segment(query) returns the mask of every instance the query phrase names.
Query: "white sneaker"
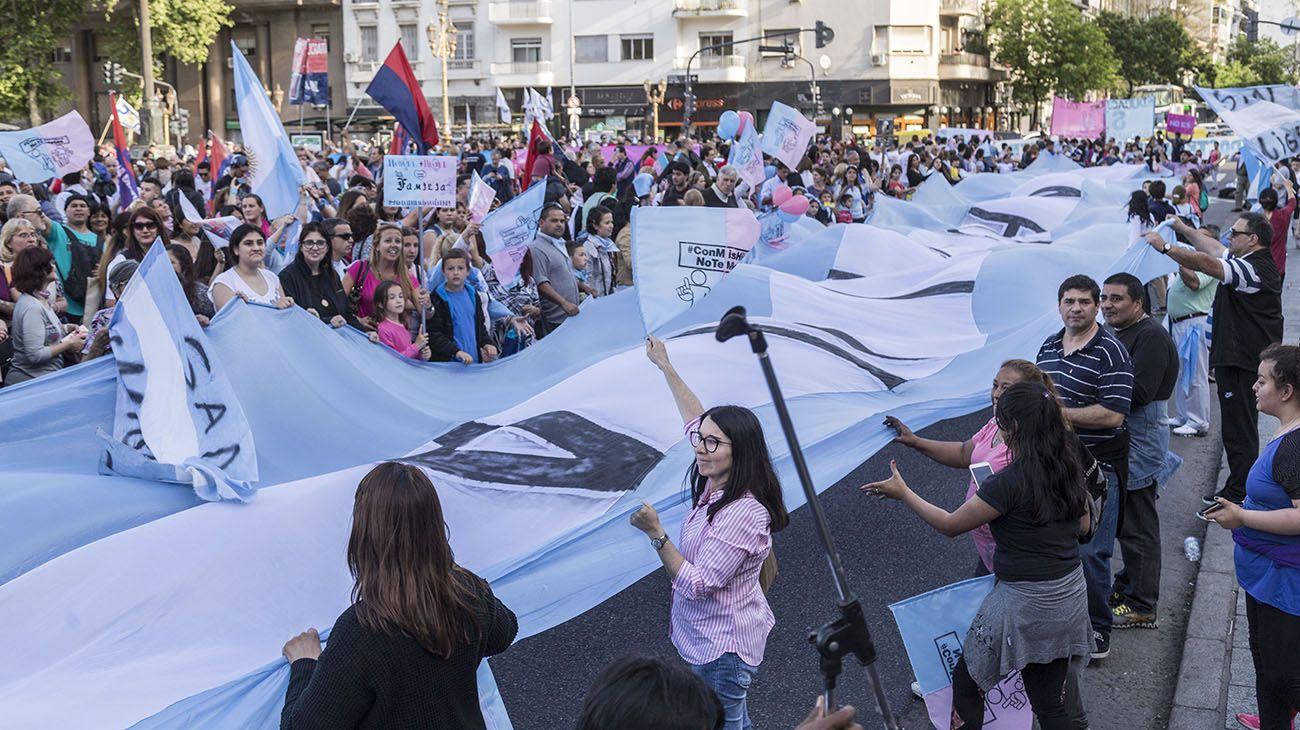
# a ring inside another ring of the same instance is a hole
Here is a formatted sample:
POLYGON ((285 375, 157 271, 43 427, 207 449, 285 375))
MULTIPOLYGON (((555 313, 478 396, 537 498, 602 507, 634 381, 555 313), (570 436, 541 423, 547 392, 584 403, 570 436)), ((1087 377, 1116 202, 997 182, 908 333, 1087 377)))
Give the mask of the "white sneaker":
POLYGON ((1172 429, 1173 434, 1183 437, 1202 437, 1206 435, 1206 431, 1201 431, 1191 424, 1186 424, 1172 429))
POLYGON ((1178 427, 1182 425, 1183 421, 1176 418, 1169 417, 1164 419, 1165 425, 1173 427, 1178 427))
POLYGON ((910 686, 912 693, 918 698, 922 699, 925 697, 921 691, 920 686, 918 681, 913 681, 910 686))

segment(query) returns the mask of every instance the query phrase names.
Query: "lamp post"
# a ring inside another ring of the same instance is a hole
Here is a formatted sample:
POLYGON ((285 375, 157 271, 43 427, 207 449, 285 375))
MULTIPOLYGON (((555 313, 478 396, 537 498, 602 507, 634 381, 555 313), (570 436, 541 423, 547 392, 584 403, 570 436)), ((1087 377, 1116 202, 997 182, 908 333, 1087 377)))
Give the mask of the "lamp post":
POLYGON ((842 141, 843 137, 843 130, 842 123, 840 118, 842 111, 840 107, 836 106, 832 108, 831 112, 833 119, 834 132, 833 136, 837 139, 842 141))
POLYGON ((454 56, 457 48, 456 28, 449 18, 448 0, 438 0, 437 20, 430 22, 427 31, 431 53, 440 59, 443 125, 449 135, 451 128, 450 107, 448 85, 448 60, 454 56))
MULTIPOLYGON (((846 106, 843 111, 845 122, 848 126, 850 139, 855 137, 853 131, 853 111, 852 107, 848 107, 846 106)), ((843 138, 843 132, 840 137, 843 138)))
POLYGON ((659 107, 663 102, 666 94, 667 86, 666 80, 661 80, 656 84, 646 79, 642 84, 646 95, 647 103, 651 106, 652 114, 652 122, 651 131, 652 143, 659 139, 659 107))
POLYGON ((143 102, 141 112, 143 130, 149 145, 164 143, 164 134, 166 126, 161 120, 161 110, 155 95, 155 88, 151 39, 151 24, 148 0, 139 0, 140 43, 142 58, 142 96, 143 102))

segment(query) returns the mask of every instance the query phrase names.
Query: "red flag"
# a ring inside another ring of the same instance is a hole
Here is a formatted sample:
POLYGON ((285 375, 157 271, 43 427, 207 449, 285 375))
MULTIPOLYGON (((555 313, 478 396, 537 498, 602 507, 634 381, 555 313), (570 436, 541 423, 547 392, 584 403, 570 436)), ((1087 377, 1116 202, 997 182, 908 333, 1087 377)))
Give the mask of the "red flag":
POLYGON ((393 156, 401 156, 408 153, 411 140, 405 129, 399 122, 395 122, 393 133, 388 150, 387 154, 393 156))
POLYGON ((529 131, 529 136, 523 176, 523 180, 521 189, 526 189, 532 183, 532 171, 534 163, 538 155, 537 146, 540 140, 548 138, 540 123, 537 119, 533 119, 532 126, 529 131))
POLYGON ((197 180, 198 175, 198 168, 207 158, 207 137, 205 136, 200 139, 200 147, 193 166, 192 172, 197 180))
POLYGON ((223 143, 214 132, 208 131, 211 138, 209 147, 210 189, 213 198, 209 200, 209 215, 215 215, 215 195, 217 182, 224 173, 224 165, 228 155, 223 143))

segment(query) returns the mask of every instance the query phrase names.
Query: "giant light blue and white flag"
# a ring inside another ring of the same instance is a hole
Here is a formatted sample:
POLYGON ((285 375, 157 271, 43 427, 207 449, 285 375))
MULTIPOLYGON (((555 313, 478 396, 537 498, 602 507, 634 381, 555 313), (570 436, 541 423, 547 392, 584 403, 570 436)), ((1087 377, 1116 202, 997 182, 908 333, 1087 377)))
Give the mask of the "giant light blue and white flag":
POLYGON ((257 490, 250 485, 259 478, 253 438, 238 399, 234 395, 214 349, 193 314, 163 245, 154 243, 117 303, 109 328, 117 370, 117 405, 111 440, 104 435, 105 448, 100 459, 101 473, 192 484, 197 495, 206 500, 236 499, 247 502, 257 490))
POLYGON ((1270 164, 1289 157, 1300 155, 1300 88, 1287 84, 1214 89, 1194 87, 1200 96, 1243 140, 1245 146, 1270 164))
POLYGON ((796 169, 816 131, 816 124, 803 116, 799 111, 779 101, 774 101, 764 127, 762 138, 762 152, 781 161, 790 169, 796 169))
POLYGON ((639 207, 632 210, 632 254, 635 279, 645 331, 651 333, 690 308, 706 296, 745 257, 758 241, 760 226, 753 213, 745 209, 670 206, 666 207, 639 207))
POLYGON ((1110 99, 1106 101, 1105 112, 1105 135, 1120 142, 1131 141, 1136 137, 1150 138, 1154 131, 1155 97, 1148 96, 1129 99, 1110 99))
MULTIPOLYGON (((890 605, 925 702, 928 714, 936 730, 949 730, 952 717, 952 675, 961 657, 968 630, 983 600, 993 588, 994 576, 984 576, 943 587, 890 605)), ((1033 722, 1032 709, 1019 672, 1010 675, 986 693, 984 727, 988 730, 1029 730, 1033 722)))
POLYGON ((239 49, 232 40, 231 50, 234 67, 234 83, 244 151, 248 158, 252 190, 262 198, 269 218, 276 218, 294 212, 298 206, 303 178, 302 168, 278 115, 272 106, 264 88, 239 49))
POLYGON ((499 280, 504 284, 513 281, 529 245, 535 239, 541 210, 545 200, 545 185, 536 184, 487 215, 482 224, 482 232, 488 256, 492 258, 494 268, 499 280))
POLYGON ((0 133, 0 153, 17 179, 27 182, 41 182, 78 171, 93 157, 95 140, 84 119, 74 110, 54 120, 30 129, 0 133))

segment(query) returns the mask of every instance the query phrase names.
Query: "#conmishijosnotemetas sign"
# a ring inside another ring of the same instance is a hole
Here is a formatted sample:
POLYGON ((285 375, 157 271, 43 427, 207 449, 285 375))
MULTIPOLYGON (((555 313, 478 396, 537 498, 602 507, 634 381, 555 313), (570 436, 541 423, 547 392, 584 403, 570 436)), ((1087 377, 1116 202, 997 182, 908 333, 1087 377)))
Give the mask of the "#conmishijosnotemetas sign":
POLYGON ((456 171, 457 159, 452 156, 390 156, 384 158, 383 178, 384 188, 384 205, 405 208, 428 207, 454 207, 456 203, 456 171))

